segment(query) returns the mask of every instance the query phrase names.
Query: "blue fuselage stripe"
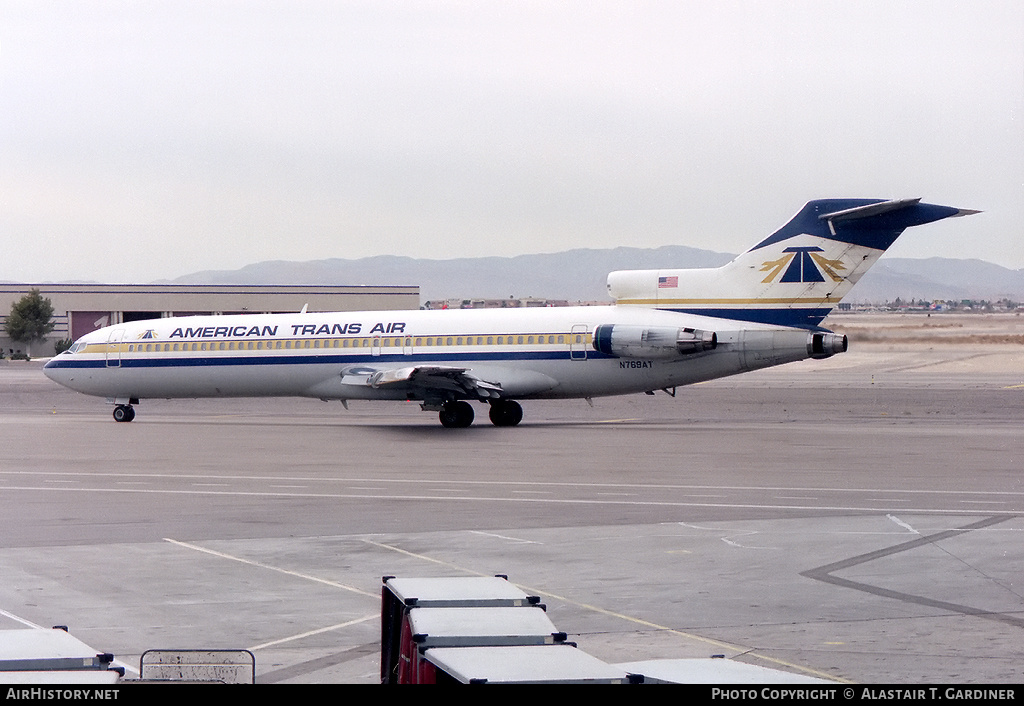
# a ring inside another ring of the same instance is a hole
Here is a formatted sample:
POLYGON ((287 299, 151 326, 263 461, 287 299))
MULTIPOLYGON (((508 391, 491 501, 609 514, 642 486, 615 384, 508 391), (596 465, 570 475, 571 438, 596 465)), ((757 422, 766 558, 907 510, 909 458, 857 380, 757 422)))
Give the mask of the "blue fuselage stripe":
MULTIPOLYGON (((311 365, 373 363, 404 363, 408 365, 432 362, 478 361, 482 362, 513 361, 572 360, 569 351, 517 352, 491 352, 467 351, 460 353, 427 353, 371 355, 367 353, 351 354, 295 355, 256 355, 217 357, 207 356, 180 356, 138 358, 123 355, 119 358, 80 360, 56 358, 47 363, 47 367, 72 369, 113 368, 223 367, 234 366, 311 365)), ((615 358, 588 349, 587 358, 592 359, 615 358)))

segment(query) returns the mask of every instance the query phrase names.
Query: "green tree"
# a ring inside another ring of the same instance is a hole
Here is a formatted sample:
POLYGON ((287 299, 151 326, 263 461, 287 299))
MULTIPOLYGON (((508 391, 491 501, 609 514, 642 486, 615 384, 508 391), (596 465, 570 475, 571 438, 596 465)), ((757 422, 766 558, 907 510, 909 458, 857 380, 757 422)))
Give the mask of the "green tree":
POLYGON ((53 309, 51 301, 47 298, 42 297, 38 289, 33 289, 13 305, 5 323, 5 329, 9 337, 16 342, 26 343, 26 352, 31 355, 30 349, 33 341, 41 341, 53 330, 56 324, 52 321, 53 309))

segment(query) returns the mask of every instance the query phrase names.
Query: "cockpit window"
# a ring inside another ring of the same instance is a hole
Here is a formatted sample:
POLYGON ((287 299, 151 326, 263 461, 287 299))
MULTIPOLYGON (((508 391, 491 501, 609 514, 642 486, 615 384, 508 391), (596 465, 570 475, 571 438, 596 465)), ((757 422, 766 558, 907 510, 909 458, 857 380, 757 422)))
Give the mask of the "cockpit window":
POLYGON ((74 354, 84 350, 87 344, 81 341, 77 341, 66 351, 69 353, 74 354))

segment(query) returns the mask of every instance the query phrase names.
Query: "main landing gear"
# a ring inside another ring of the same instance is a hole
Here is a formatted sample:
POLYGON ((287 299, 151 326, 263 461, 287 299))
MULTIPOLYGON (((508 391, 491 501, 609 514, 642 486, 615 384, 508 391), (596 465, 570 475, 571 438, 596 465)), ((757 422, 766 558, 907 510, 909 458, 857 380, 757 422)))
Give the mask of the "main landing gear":
POLYGON ((489 417, 492 423, 496 426, 515 426, 519 424, 523 417, 523 409, 518 403, 512 400, 498 400, 491 403, 489 417))
POLYGON ((471 405, 467 402, 463 401, 449 401, 444 404, 439 413, 439 418, 442 425, 447 428, 463 428, 468 427, 472 424, 475 415, 471 405))
POLYGON ((130 422, 134 420, 136 414, 134 407, 130 404, 119 404, 114 408, 113 415, 114 420, 118 422, 130 422))
MULTIPOLYGON (((465 428, 471 425, 475 416, 472 406, 467 401, 450 401, 442 405, 439 415, 440 423, 447 428, 465 428)), ((496 426, 514 426, 520 423, 523 417, 523 411, 521 405, 512 400, 495 400, 490 403, 489 419, 496 426)))

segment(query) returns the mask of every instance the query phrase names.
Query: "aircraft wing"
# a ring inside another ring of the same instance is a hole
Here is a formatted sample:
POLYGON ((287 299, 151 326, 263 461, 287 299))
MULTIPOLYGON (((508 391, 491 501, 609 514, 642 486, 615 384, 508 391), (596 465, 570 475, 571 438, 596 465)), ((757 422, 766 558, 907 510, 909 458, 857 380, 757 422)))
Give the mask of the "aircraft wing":
POLYGON ((484 380, 471 372, 468 368, 449 366, 411 366, 374 372, 366 378, 366 383, 373 388, 382 388, 392 386, 400 386, 457 393, 481 399, 499 398, 503 396, 502 384, 484 380))

